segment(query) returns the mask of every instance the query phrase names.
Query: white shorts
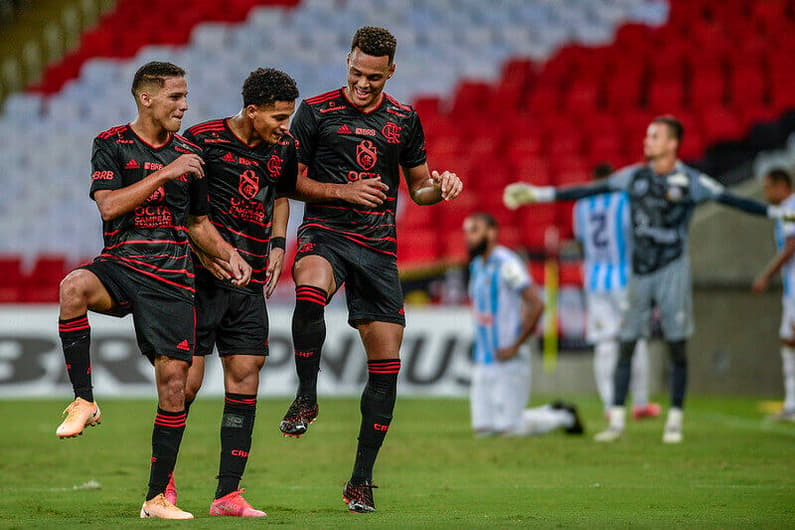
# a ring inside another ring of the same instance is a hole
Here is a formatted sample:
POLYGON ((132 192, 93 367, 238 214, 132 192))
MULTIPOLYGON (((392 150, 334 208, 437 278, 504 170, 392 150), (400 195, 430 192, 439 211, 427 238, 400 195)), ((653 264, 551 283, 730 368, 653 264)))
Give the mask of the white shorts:
POLYGON ((586 292, 587 314, 586 340, 592 344, 617 338, 620 330, 622 313, 627 304, 627 294, 625 290, 610 292, 586 292))
POLYGON ((510 432, 517 428, 521 420, 522 413, 528 402, 531 384, 531 370, 529 356, 521 356, 508 361, 489 364, 476 364, 474 368, 470 393, 472 427, 476 431, 499 432, 510 432))
POLYGON ((780 338, 784 340, 791 341, 795 339, 795 299, 789 298, 782 298, 782 317, 780 329, 780 338))

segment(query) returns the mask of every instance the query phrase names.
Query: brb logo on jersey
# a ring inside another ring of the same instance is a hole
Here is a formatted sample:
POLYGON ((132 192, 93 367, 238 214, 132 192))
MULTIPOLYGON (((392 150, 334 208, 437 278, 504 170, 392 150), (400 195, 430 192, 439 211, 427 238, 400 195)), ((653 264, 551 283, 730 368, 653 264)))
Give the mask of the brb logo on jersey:
POLYGON ((283 160, 276 154, 273 154, 267 162, 266 167, 272 179, 277 179, 281 176, 283 160))
POLYGON ((366 171, 372 169, 375 165, 377 161, 377 151, 372 141, 368 140, 363 140, 356 146, 356 160, 360 167, 366 171))
POLYGON ((390 121, 382 128, 381 132, 383 136, 387 139, 388 143, 392 144, 396 144, 400 143, 400 137, 401 127, 394 123, 395 122, 390 121))
POLYGON ((240 176, 239 185, 238 190, 243 196, 250 200, 256 196, 259 190, 259 180, 257 174, 252 170, 245 170, 240 176))

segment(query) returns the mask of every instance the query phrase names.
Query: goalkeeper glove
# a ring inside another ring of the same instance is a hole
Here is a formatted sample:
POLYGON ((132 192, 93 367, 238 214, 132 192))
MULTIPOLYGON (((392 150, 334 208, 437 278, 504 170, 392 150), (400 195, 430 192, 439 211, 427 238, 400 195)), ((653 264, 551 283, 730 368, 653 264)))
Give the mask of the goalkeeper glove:
POLYGON ((554 187, 540 187, 521 182, 517 182, 506 186, 503 196, 503 201, 506 207, 513 210, 523 205, 539 202, 551 202, 555 200, 555 191, 554 187))

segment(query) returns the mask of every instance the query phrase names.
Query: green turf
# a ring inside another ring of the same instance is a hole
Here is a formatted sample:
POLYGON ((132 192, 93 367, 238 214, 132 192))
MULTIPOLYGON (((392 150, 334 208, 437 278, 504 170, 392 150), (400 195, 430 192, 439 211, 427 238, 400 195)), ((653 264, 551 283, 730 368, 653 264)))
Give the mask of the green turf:
MULTIPOLYGON (((0 442, 0 528, 88 528, 189 526, 193 528, 219 528, 258 524, 320 528, 378 527, 395 528, 541 527, 768 528, 795 527, 795 426, 764 423, 755 400, 734 398, 693 398, 687 411, 685 444, 665 447, 661 442, 662 419, 630 424, 625 439, 611 445, 596 445, 591 438, 557 434, 525 439, 473 439, 468 426, 468 403, 463 400, 401 399, 395 419, 375 472, 377 514, 349 515, 340 499, 342 486, 351 469, 359 413, 356 399, 323 399, 320 418, 301 440, 281 438, 276 427, 288 400, 264 400, 260 403, 254 445, 243 485, 252 504, 270 513, 265 522, 206 516, 216 482, 220 399, 198 401, 192 410, 177 469, 181 507, 198 516, 193 522, 140 521, 137 517, 147 481, 153 401, 102 400, 104 422, 78 439, 59 441, 53 434, 65 401, 0 401, 0 414, 4 427, 0 442), (73 489, 94 479, 100 489, 73 489)), ((583 404, 590 434, 605 424, 596 401, 583 404)))

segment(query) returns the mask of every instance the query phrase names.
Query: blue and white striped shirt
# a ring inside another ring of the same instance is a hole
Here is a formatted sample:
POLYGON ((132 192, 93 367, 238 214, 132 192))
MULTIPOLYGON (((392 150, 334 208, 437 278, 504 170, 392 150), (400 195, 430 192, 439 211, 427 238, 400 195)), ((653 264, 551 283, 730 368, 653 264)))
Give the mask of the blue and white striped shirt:
MULTIPOLYGON (((783 287, 783 298, 790 298, 794 295, 793 290, 795 286, 795 257, 791 258, 782 266, 781 271, 783 287)), ((785 222, 780 219, 776 221, 775 228, 776 245, 779 251, 783 250, 786 244, 786 240, 795 236, 795 222, 785 222)), ((785 209, 790 210, 795 209, 795 194, 792 194, 779 205, 785 209)))
POLYGON ((627 193, 622 192, 615 192, 592 196, 578 200, 574 208, 574 233, 583 246, 584 253, 583 274, 584 289, 588 292, 614 292, 625 288, 631 271, 631 238, 630 211, 627 193))
POLYGON ((517 254, 503 246, 496 246, 485 261, 481 255, 474 259, 470 265, 469 295, 473 306, 476 332, 473 355, 475 363, 490 364, 496 362, 496 350, 513 345, 521 333, 522 323, 522 293, 532 282, 525 264, 517 254))

